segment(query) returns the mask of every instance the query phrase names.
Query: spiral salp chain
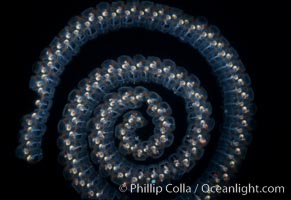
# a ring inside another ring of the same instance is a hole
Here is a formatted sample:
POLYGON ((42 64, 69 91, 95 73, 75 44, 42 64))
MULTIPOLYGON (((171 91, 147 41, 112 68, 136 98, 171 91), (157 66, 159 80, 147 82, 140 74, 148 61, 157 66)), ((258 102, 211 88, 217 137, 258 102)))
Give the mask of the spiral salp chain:
MULTIPOLYGON (((179 179, 186 173, 191 171, 197 162, 203 155, 203 151, 210 138, 210 132, 214 125, 214 120, 210 117, 212 110, 205 91, 200 85, 199 79, 194 75, 189 73, 182 67, 176 66, 175 62, 169 59, 161 60, 155 56, 146 58, 141 55, 137 55, 133 57, 121 56, 116 60, 108 60, 90 73, 89 77, 81 81, 77 89, 72 91, 69 96, 69 102, 65 107, 62 119, 59 124, 59 131, 61 135, 58 141, 61 151, 61 159, 65 167, 65 174, 72 180, 72 184, 82 197, 95 199, 104 198, 121 198, 120 193, 112 184, 150 183, 163 184, 179 179), (165 149, 170 148, 176 136, 173 133, 175 129, 175 119, 171 116, 172 110, 168 103, 155 92, 140 85, 150 83, 158 84, 184 99, 187 115, 188 127, 181 144, 174 153, 167 158, 150 165, 146 164, 147 159, 160 159, 165 149), (141 140, 136 132, 149 122, 138 109, 146 105, 146 114, 152 118, 153 134, 145 141, 141 140), (128 156, 143 164, 131 162, 127 158, 128 156), (114 138, 118 139, 119 145, 115 145, 114 138)), ((46 125, 56 86, 59 84, 59 78, 65 67, 79 51, 80 47, 88 41, 108 32, 122 28, 141 27, 151 30, 156 30, 172 35, 189 44, 200 52, 210 64, 220 86, 223 98, 224 121, 216 152, 210 162, 209 166, 195 183, 207 183, 211 185, 219 185, 227 183, 245 154, 250 136, 250 125, 254 111, 252 90, 250 86, 250 80, 236 52, 214 26, 209 26, 204 18, 195 18, 184 13, 178 9, 149 2, 113 2, 112 4, 106 3, 100 3, 96 7, 85 10, 81 16, 73 18, 44 51, 36 65, 35 74, 31 79, 30 86, 38 95, 33 112, 24 116, 20 133, 20 144, 17 151, 19 157, 31 162, 36 162, 42 159, 43 155, 41 147, 42 137, 46 130, 46 125)), ((205 194, 198 192, 193 197, 210 199, 213 194, 205 194)))

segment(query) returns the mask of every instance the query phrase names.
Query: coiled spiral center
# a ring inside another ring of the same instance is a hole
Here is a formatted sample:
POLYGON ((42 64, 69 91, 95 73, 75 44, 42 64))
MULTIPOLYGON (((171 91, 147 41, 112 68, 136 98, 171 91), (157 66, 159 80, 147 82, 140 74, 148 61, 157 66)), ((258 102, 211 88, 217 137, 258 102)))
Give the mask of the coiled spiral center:
MULTIPOLYGON (((70 102, 64 111, 64 117, 59 126, 59 130, 62 134, 60 141, 61 154, 64 158, 68 169, 73 171, 73 180, 78 180, 79 172, 88 183, 92 182, 91 177, 97 177, 88 157, 86 142, 88 129, 90 130, 89 141, 92 152, 92 159, 99 167, 99 173, 103 176, 110 176, 111 181, 119 185, 137 183, 141 184, 152 183, 162 184, 181 177, 185 173, 192 169, 196 160, 200 159, 203 153, 203 148, 207 143, 209 136, 208 132, 212 129, 214 123, 210 117, 211 107, 207 100, 206 92, 200 87, 198 78, 188 73, 184 68, 178 67, 170 60, 161 61, 159 58, 153 57, 146 59, 142 56, 138 55, 132 58, 125 56, 119 57, 117 61, 111 60, 105 61, 102 65, 102 69, 98 68, 91 73, 89 77, 80 83, 78 90, 74 90, 70 95, 70 102), (149 91, 145 88, 140 86, 134 87, 122 87, 123 85, 138 84, 142 82, 160 84, 184 99, 188 116, 189 125, 182 144, 175 153, 169 156, 169 158, 153 165, 149 168, 144 164, 134 164, 128 161, 124 156, 130 154, 137 160, 145 160, 149 157, 158 158, 163 154, 163 150, 171 145, 174 139, 175 119, 171 117, 172 109, 157 93, 149 91), (153 135, 146 141, 142 142, 134 132, 146 124, 145 118, 137 111, 144 103, 148 106, 146 113, 150 116, 155 127, 153 135), (115 126, 117 119, 124 113, 122 122, 115 126), (114 136, 119 139, 119 149, 114 144, 114 136), (96 107, 94 117, 89 120, 92 111, 96 107), (117 92, 112 92, 117 88, 117 92)), ((94 187, 100 184, 95 184, 87 190, 100 191, 94 187)))

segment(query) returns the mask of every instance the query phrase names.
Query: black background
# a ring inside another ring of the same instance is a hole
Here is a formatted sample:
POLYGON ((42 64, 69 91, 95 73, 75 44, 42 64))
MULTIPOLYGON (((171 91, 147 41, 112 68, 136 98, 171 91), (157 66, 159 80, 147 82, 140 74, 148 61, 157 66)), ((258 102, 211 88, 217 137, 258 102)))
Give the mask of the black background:
MULTIPOLYGON (((4 104, 2 110, 7 122, 3 129, 3 135, 9 136, 7 140, 1 140, 4 159, 4 186, 3 195, 9 195, 12 199, 16 198, 29 199, 57 198, 64 199, 79 199, 78 195, 63 177, 62 172, 62 166, 57 163, 58 149, 56 145, 57 133, 56 124, 61 117, 61 113, 69 92, 77 85, 78 81, 85 77, 95 67, 101 64, 102 60, 114 58, 124 54, 133 55, 137 53, 173 59, 176 63, 186 68, 197 75, 208 92, 210 100, 214 107, 220 103, 217 90, 207 63, 192 49, 187 45, 171 37, 158 33, 139 30, 131 31, 122 31, 108 34, 88 44, 67 68, 62 78, 62 82, 58 89, 48 126, 49 128, 44 141, 44 159, 40 164, 30 165, 14 157, 17 144, 17 134, 21 117, 31 111, 34 94, 28 89, 28 83, 32 72, 31 67, 39 57, 40 53, 66 24, 71 17, 77 15, 90 6, 94 7, 99 1, 37 1, 26 3, 15 2, 13 14, 17 16, 17 20, 10 20, 16 26, 8 31, 14 37, 10 40, 11 54, 15 57, 6 64, 10 74, 3 73, 2 77, 4 96, 10 105, 4 104), (8 123, 13 122, 12 127, 8 123)), ((282 17, 277 17, 276 11, 283 12, 283 4, 280 9, 275 5, 266 3, 257 5, 244 1, 234 1, 230 3, 214 1, 184 1, 154 1, 177 7, 194 16, 205 16, 211 24, 218 26, 222 33, 230 42, 238 52, 252 80, 252 84, 255 94, 255 100, 258 110, 255 116, 256 123, 253 133, 253 140, 251 144, 245 161, 242 165, 236 181, 242 185, 255 184, 262 186, 267 185, 284 185, 286 193, 290 193, 288 185, 290 150, 287 137, 290 132, 290 116, 290 107, 287 95, 290 91, 290 77, 288 80, 288 62, 284 62, 284 51, 286 24, 279 24, 282 17), (277 44, 283 44, 280 48, 277 44)), ((288 194, 258 194, 245 196, 237 195, 224 195, 221 199, 288 199, 288 194)))

